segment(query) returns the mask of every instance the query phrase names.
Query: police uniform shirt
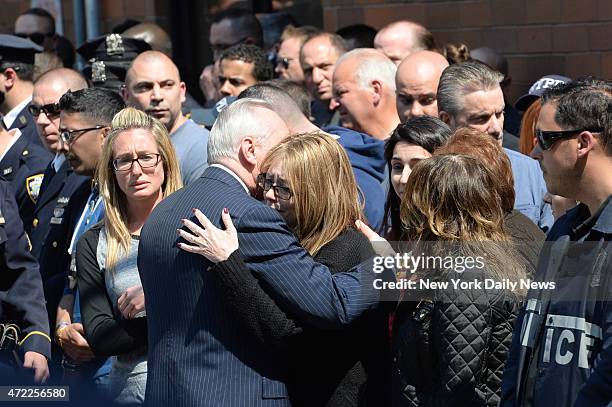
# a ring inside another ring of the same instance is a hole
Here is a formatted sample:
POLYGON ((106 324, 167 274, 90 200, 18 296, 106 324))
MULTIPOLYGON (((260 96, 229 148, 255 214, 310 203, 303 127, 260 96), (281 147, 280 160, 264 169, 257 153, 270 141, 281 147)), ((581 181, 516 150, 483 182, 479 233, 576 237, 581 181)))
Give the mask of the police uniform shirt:
POLYGON ((19 210, 20 216, 24 224, 28 225, 32 223, 34 211, 42 182, 45 169, 48 163, 52 158, 51 154, 39 145, 34 143, 21 134, 20 129, 15 129, 10 132, 14 132, 11 143, 0 159, 0 175, 7 179, 10 183, 13 189, 19 210))
POLYGON ((51 341, 49 335, 49 328, 38 264, 29 251, 30 245, 18 215, 18 210, 9 183, 0 177, 0 271, 0 318, 4 324, 9 321, 17 324, 21 331, 19 342, 21 352, 33 351, 50 358, 51 354, 51 341))

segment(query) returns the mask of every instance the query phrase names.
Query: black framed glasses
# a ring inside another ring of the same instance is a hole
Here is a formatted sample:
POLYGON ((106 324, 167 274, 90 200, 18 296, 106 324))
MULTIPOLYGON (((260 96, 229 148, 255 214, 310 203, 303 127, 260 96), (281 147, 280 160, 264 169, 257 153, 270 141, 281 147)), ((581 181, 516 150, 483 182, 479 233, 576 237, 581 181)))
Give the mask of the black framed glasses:
POLYGON ((264 194, 272 188, 277 199, 287 200, 291 199, 292 195, 290 188, 281 185, 277 185, 273 179, 267 178, 267 174, 263 173, 257 176, 257 186, 262 190, 264 194))
POLYGON ((104 128, 109 126, 103 126, 99 125, 94 127, 81 129, 69 130, 64 130, 60 132, 60 137, 63 143, 69 144, 73 143, 76 139, 87 132, 104 128))
POLYGON ((15 36, 26 39, 30 39, 33 42, 39 45, 42 45, 46 37, 50 37, 54 35, 54 33, 42 33, 36 32, 28 34, 24 33, 14 33, 15 36))
POLYGON ((41 112, 46 114, 47 116, 52 117, 58 116, 60 113, 59 105, 57 103, 48 104, 42 105, 31 104, 28 106, 28 110, 33 117, 39 116, 41 112))
POLYGON ((276 61, 276 65, 278 66, 282 66, 285 70, 289 68, 290 62, 294 59, 292 58, 287 58, 285 57, 281 58, 277 57, 276 61))
POLYGON ((126 157, 115 159, 111 162, 115 171, 128 171, 132 170, 134 162, 138 162, 139 166, 143 169, 151 168, 156 167, 160 160, 160 154, 150 153, 140 155, 136 158, 130 158, 126 157))
POLYGON ((584 131, 588 131, 592 133, 596 133, 604 130, 600 128, 592 128, 590 129, 573 130, 557 131, 548 131, 536 130, 535 132, 537 140, 539 145, 542 150, 546 150, 550 149, 555 142, 562 139, 567 139, 579 134, 584 131))

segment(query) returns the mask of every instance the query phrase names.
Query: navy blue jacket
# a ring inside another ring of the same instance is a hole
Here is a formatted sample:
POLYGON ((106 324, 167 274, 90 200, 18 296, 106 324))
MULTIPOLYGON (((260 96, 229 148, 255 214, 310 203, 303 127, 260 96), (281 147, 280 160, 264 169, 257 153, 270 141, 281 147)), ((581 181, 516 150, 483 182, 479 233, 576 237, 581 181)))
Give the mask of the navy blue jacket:
POLYGON ((38 199, 33 214, 34 218, 32 224, 26 226, 26 230, 29 233, 33 248, 32 253, 38 258, 50 228, 53 224, 57 225, 63 223, 64 218, 63 213, 71 201, 71 198, 75 191, 85 182, 90 182, 90 178, 74 173, 67 159, 62 164, 56 173, 53 167, 53 162, 49 163, 45 171, 38 199))
POLYGON ((591 217, 586 205, 580 204, 558 219, 549 233, 541 255, 536 276, 537 281, 556 284, 553 290, 533 289, 527 295, 528 300, 517 321, 503 379, 501 406, 606 406, 612 399, 612 281, 612 197, 610 197, 597 214, 591 217))
POLYGON ((21 329, 21 352, 34 351, 50 358, 51 354, 51 341, 49 335, 49 327, 45 307, 41 281, 38 269, 38 264, 30 252, 29 242, 23 228, 13 194, 7 181, 0 177, 0 317, 3 323, 16 323, 21 329))
POLYGON ((344 148, 349 158, 360 191, 360 195, 365 205, 363 210, 368 224, 374 230, 379 231, 382 227, 386 197, 386 192, 382 185, 385 178, 385 172, 386 164, 384 156, 384 142, 362 133, 339 126, 326 126, 323 131, 339 137, 338 141, 344 148))
POLYGON ((0 176, 4 176, 10 183, 15 195, 19 210, 19 214, 25 226, 32 224, 34 210, 42 182, 46 166, 52 158, 51 154, 41 146, 28 139, 25 134, 21 134, 18 139, 10 148, 6 153, 0 162, 0 176))
POLYGON ((20 129, 21 133, 29 140, 40 147, 43 147, 41 139, 39 135, 38 130, 36 123, 36 119, 31 115, 28 108, 31 104, 31 101, 21 110, 14 121, 9 130, 14 129, 20 129))
MULTIPOLYGON (((148 406, 288 406, 286 361, 251 337, 234 315, 213 274, 208 272, 211 262, 202 256, 186 252, 176 247, 177 239, 176 229, 181 227, 181 219, 193 217, 191 208, 197 207, 219 228, 221 210, 227 206, 238 233, 241 253, 247 266, 261 282, 262 287, 290 317, 315 327, 328 329, 349 324, 367 310, 377 306, 381 293, 373 289, 371 264, 361 265, 355 272, 331 274, 328 268, 315 262, 300 245, 277 211, 252 198, 234 175, 227 170, 213 165, 206 169, 202 177, 164 199, 153 211, 142 230, 139 247, 138 266, 145 294, 148 325, 148 371, 146 397, 148 406)), ((387 269, 382 275, 384 280, 395 279, 387 269)))
POLYGON ((55 327, 57 307, 63 294, 66 283, 71 261, 71 257, 68 253, 74 230, 91 191, 91 180, 72 172, 65 179, 63 186, 55 198, 50 201, 53 208, 50 219, 46 220, 46 236, 42 237, 43 230, 38 230, 42 223, 32 231, 37 241, 38 257, 49 318, 51 326, 55 327))

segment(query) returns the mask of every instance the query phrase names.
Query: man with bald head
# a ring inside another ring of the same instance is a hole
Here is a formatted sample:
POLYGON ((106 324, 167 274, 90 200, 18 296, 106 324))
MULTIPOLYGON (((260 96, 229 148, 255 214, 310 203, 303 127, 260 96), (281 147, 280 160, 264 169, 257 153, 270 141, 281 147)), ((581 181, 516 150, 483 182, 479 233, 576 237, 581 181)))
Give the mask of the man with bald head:
POLYGON ((433 50, 435 47, 435 42, 432 34, 426 28, 419 24, 409 21, 403 20, 394 22, 382 28, 377 34, 374 40, 374 47, 382 52, 398 66, 404 58, 413 53, 422 50, 433 50))
POLYGON ((172 60, 161 52, 155 51, 147 51, 137 56, 133 61, 126 75, 125 86, 123 90, 123 97, 127 104, 143 111, 162 122, 169 132, 179 160, 183 183, 187 184, 198 178, 207 166, 207 155, 208 131, 185 117, 181 110, 182 103, 185 101, 186 85, 181 81, 178 69, 172 60))
POLYGON ((172 56, 172 43, 168 34, 157 24, 145 22, 136 25, 128 29, 122 33, 122 36, 130 38, 140 39, 146 42, 151 46, 152 50, 161 52, 171 58, 172 56))
POLYGON ((337 60, 333 76, 333 97, 330 107, 337 109, 340 114, 340 121, 344 126, 367 134, 379 140, 384 140, 388 138, 399 123, 395 100, 395 78, 397 67, 381 52, 376 50, 364 48, 358 48, 347 53, 337 60))
POLYGON ((445 68, 449 65, 447 60, 440 54, 432 51, 422 50, 414 53, 405 58, 401 63, 398 68, 395 79, 396 85, 396 98, 397 112, 402 123, 411 118, 421 116, 427 116, 438 117, 437 96, 437 90, 440 78, 445 68))

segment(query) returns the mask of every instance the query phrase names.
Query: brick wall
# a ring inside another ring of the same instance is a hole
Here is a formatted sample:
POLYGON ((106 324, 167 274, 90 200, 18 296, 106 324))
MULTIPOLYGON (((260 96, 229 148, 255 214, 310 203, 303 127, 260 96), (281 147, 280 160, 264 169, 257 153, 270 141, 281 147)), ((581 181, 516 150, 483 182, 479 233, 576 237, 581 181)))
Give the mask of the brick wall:
POLYGON ((431 30, 439 44, 461 42, 472 48, 486 46, 497 49, 507 56, 512 83, 509 96, 512 101, 525 92, 534 81, 545 74, 554 73, 575 77, 588 74, 612 78, 612 0, 463 0, 451 1, 429 0, 424 1, 342 0, 323 0, 324 26, 326 30, 334 30, 350 24, 365 23, 378 29, 395 20, 408 19, 421 23, 431 30))

